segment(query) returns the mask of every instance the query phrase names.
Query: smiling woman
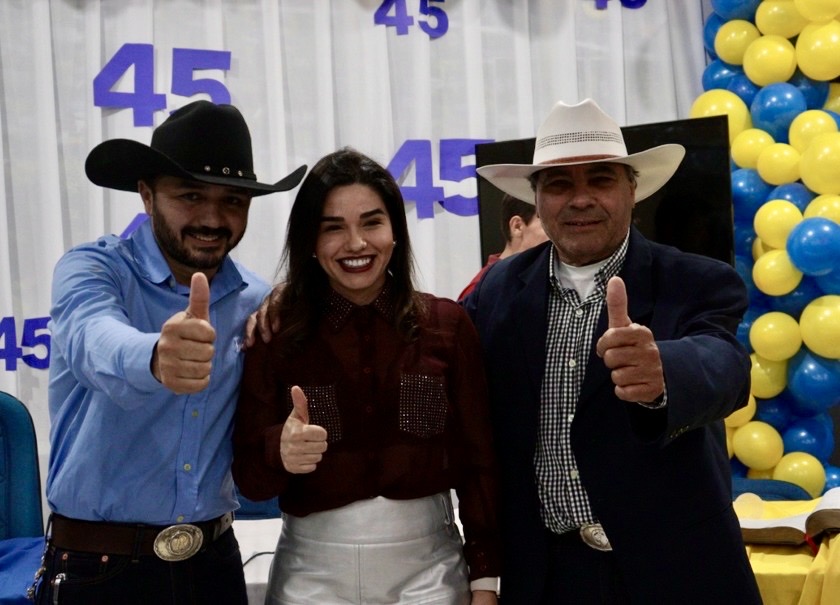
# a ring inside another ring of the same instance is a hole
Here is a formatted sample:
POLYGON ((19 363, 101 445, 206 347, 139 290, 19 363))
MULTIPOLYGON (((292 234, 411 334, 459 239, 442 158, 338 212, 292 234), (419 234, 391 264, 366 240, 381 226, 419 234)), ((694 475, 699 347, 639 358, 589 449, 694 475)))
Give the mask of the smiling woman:
POLYGON ((327 275, 331 288, 355 304, 364 305, 373 301, 385 284, 385 273, 395 245, 391 223, 381 197, 369 185, 353 184, 335 188, 327 195, 316 245, 316 258, 327 275))
POLYGON ((268 343, 258 341, 247 351, 234 432, 234 476, 244 496, 258 500, 277 496, 285 517, 269 581, 267 604, 357 602, 352 595, 365 594, 365 602, 495 604, 499 562, 496 505, 496 467, 491 444, 486 387, 477 334, 462 308, 454 302, 418 292, 414 286, 412 256, 402 196, 393 175, 373 160, 351 149, 343 149, 320 159, 302 184, 290 215, 284 260, 288 270, 279 295, 279 333, 268 343), (455 488, 459 498, 459 514, 468 546, 464 547, 454 516, 450 493, 455 488), (340 572, 361 568, 372 573, 340 572))

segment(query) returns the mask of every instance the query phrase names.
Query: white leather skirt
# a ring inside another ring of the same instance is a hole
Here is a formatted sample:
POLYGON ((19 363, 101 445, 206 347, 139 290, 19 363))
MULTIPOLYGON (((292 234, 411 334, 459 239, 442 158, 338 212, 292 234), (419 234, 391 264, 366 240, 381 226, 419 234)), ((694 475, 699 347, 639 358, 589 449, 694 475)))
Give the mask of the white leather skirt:
POLYGON ((300 517, 284 514, 282 528, 271 570, 266 596, 266 605, 400 604, 463 605, 470 602, 470 591, 461 535, 456 524, 450 494, 446 493, 413 500, 390 500, 382 497, 356 502, 341 508, 300 517))

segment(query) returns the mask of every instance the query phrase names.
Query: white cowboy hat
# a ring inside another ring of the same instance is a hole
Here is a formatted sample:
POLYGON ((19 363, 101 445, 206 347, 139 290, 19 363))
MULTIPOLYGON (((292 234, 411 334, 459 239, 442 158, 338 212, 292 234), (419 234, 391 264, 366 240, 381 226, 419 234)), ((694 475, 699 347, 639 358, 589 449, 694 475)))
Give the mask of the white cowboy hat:
POLYGON ((503 191, 526 202, 535 204, 535 193, 531 186, 529 178, 534 173, 558 165, 574 165, 598 162, 613 162, 632 166, 638 173, 634 202, 639 202, 656 192, 673 176, 685 154, 685 147, 677 144, 666 144, 628 155, 623 136, 618 124, 611 118, 590 98, 575 105, 568 105, 559 101, 553 108, 538 130, 532 164, 501 164, 487 165, 477 168, 478 174, 503 191))

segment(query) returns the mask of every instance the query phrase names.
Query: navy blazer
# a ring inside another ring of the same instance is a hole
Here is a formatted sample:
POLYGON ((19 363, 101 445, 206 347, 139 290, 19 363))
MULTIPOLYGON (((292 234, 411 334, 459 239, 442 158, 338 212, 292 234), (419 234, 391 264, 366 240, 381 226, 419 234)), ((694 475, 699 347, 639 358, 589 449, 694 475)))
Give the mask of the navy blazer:
MULTIPOLYGON (((606 305, 600 314, 571 431, 571 443, 593 511, 603 525, 634 604, 697 603, 761 603, 731 502, 731 480, 722 419, 744 404, 748 398, 751 360, 734 335, 748 303, 746 288, 737 273, 725 263, 650 242, 633 227, 625 263, 620 273, 626 284, 630 319, 651 329, 661 354, 668 404, 657 411, 617 399, 608 369, 595 353, 595 341, 607 328, 606 305)), ((539 604, 545 580, 546 531, 542 522, 534 468, 534 456, 539 420, 540 391, 544 370, 551 243, 546 243, 494 264, 464 304, 480 333, 488 377, 494 435, 502 475, 503 599, 506 605, 539 604)))

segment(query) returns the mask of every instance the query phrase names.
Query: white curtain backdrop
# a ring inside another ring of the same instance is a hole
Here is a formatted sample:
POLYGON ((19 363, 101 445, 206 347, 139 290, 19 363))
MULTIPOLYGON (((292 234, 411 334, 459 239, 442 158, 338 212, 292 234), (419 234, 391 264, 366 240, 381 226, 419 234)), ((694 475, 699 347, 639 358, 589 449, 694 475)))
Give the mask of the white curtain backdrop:
MULTIPOLYGON (((415 20, 403 33, 374 21, 382 0, 1 0, 0 5, 0 322, 0 388, 22 398, 34 416, 42 460, 48 456, 47 355, 43 323, 48 315, 52 269, 59 256, 70 247, 108 233, 121 234, 142 209, 138 195, 101 189, 85 179, 83 164, 89 149, 106 138, 125 137, 149 143, 152 126, 136 126, 132 109, 98 107, 94 102, 94 79, 125 44, 152 45, 154 93, 164 95, 165 109, 153 113, 156 126, 174 109, 205 94, 188 97, 173 93, 174 48, 230 53, 230 68, 198 70, 193 76, 222 83, 251 126, 258 179, 271 182, 341 146, 354 146, 387 166, 406 141, 428 141, 434 184, 447 196, 476 197, 475 173, 462 180, 441 169, 440 142, 451 139, 502 140, 530 137, 556 100, 574 102, 591 96, 623 125, 687 118, 692 101, 702 92, 704 2, 697 0, 650 0, 639 9, 624 8, 619 0, 608 0, 604 9, 596 9, 596 0, 409 0, 391 3, 390 17, 400 5, 415 20), (445 20, 421 14, 422 5, 445 12, 445 20)), ((418 203, 405 204, 423 290, 454 298, 481 265, 477 216, 457 216, 436 203, 431 218, 418 217, 418 203)), ((274 281, 293 192, 254 200, 248 232, 234 255, 269 281, 274 281)), ((137 67, 128 69, 112 91, 133 92, 137 67)), ((414 168, 398 176, 403 186, 415 185, 414 168)), ((475 159, 467 154, 461 160, 467 171, 475 159)))

